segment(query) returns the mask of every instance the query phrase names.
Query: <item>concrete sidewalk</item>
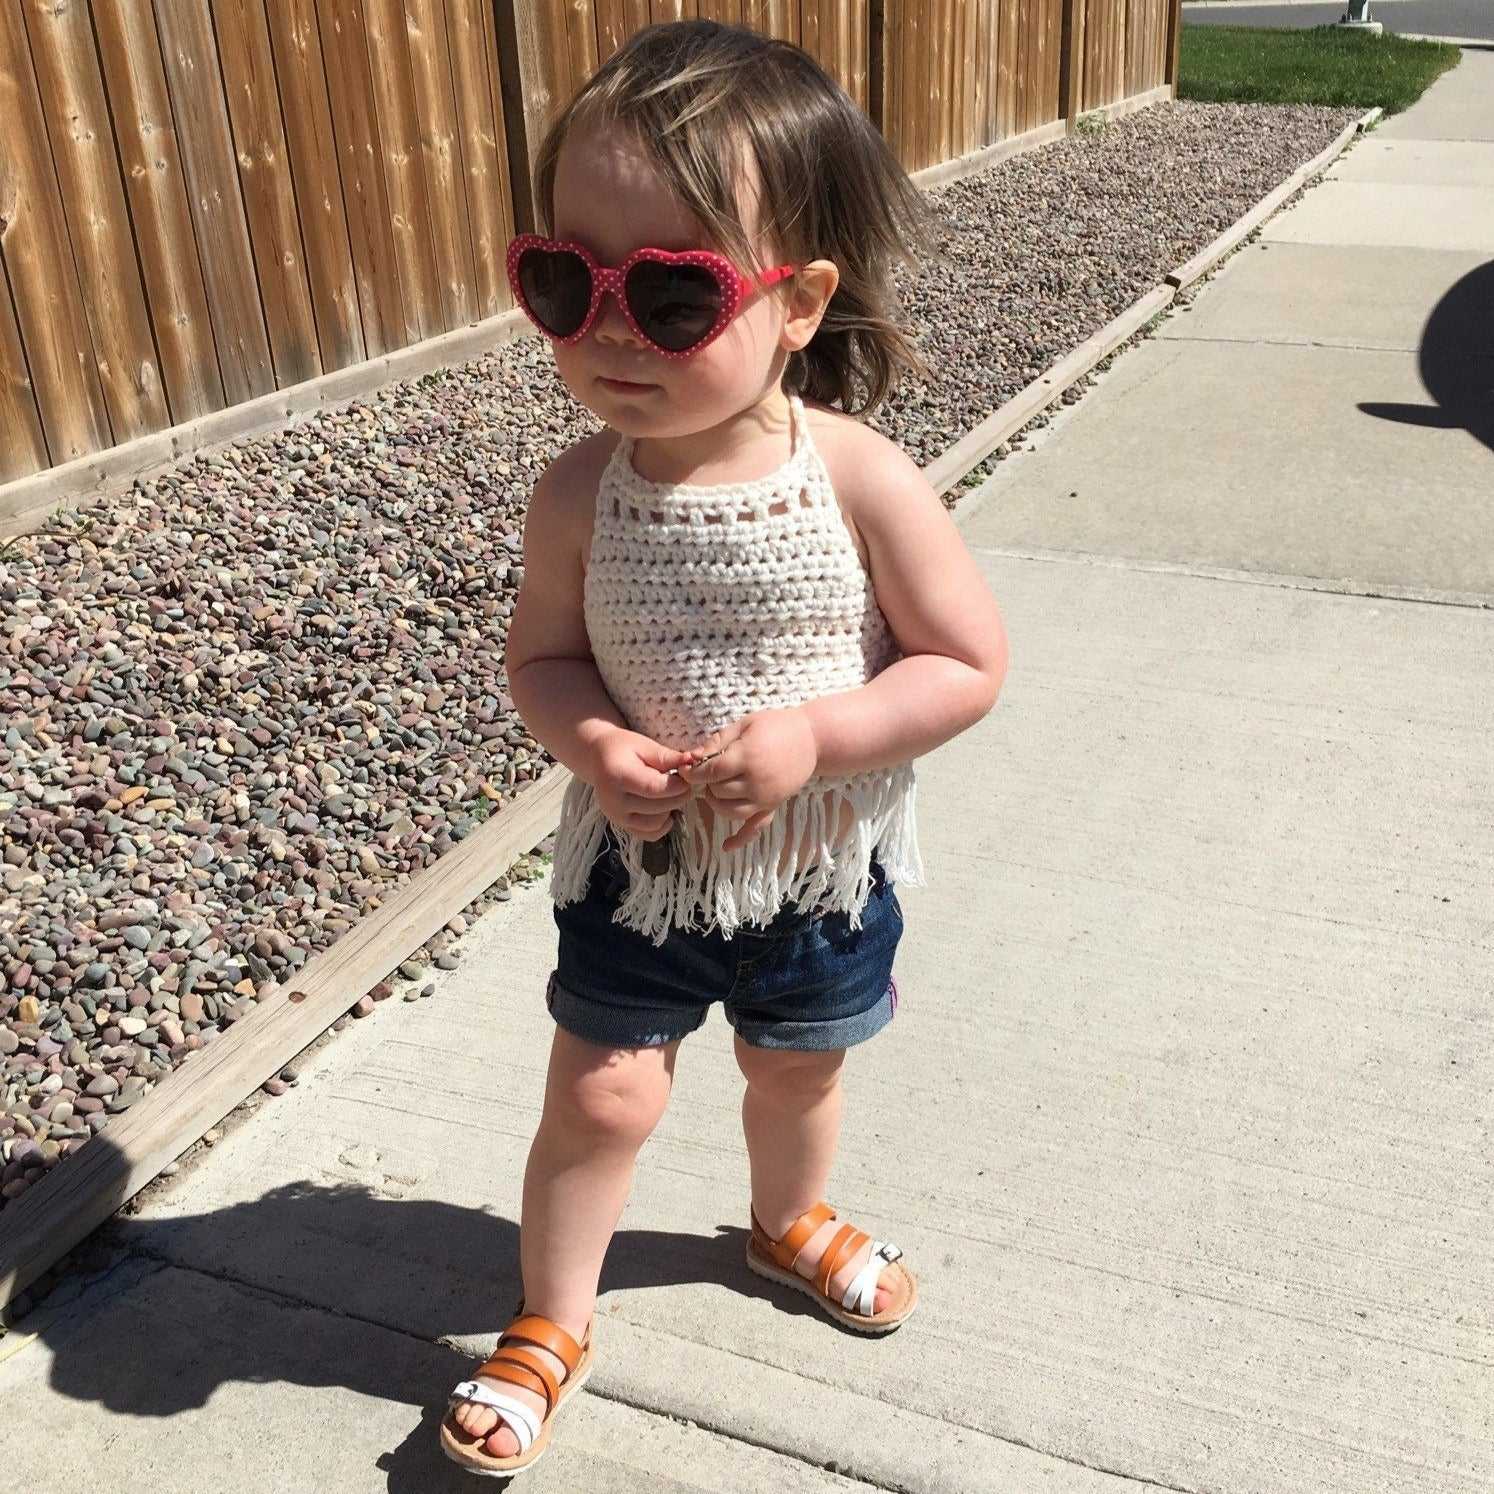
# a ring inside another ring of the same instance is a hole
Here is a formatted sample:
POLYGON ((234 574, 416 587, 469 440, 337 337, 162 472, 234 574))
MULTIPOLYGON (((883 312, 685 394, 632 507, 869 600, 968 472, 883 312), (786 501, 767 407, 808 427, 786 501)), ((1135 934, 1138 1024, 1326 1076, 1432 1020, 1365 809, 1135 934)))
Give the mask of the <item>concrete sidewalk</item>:
MULTIPOLYGON (((1487 182, 1494 158, 1494 59, 1471 54, 1408 116, 1370 137, 1202 294, 966 503, 965 530, 1007 614, 1012 670, 994 715, 923 764, 921 813, 931 887, 910 892, 898 1019, 849 1065, 847 1130, 831 1198, 906 1251, 923 1284, 920 1315, 886 1342, 851 1337, 743 1267, 747 1180, 728 1030, 718 1017, 683 1047, 673 1107, 648 1149, 602 1283, 596 1373, 525 1492, 848 1490, 1093 1494, 1159 1488, 1249 1494, 1484 1494, 1494 1483, 1494 927, 1487 896, 1494 851, 1493 453, 1446 367, 1483 377, 1475 347, 1435 353, 1441 423, 1413 425, 1361 405, 1431 406, 1418 375, 1432 311, 1494 255, 1487 182), (1433 212, 1460 248, 1425 244, 1433 212)), ((115 1494, 211 1490, 430 1491, 474 1487, 435 1447, 444 1393, 490 1345, 515 1297, 520 1174, 539 1106, 550 1027, 541 999, 555 941, 546 892, 529 888, 480 921, 428 1002, 387 1002, 314 1055, 299 1081, 109 1227, 115 1265, 74 1301, 40 1311, 38 1341, 0 1366, 9 1485, 50 1490, 104 1475, 115 1494)))

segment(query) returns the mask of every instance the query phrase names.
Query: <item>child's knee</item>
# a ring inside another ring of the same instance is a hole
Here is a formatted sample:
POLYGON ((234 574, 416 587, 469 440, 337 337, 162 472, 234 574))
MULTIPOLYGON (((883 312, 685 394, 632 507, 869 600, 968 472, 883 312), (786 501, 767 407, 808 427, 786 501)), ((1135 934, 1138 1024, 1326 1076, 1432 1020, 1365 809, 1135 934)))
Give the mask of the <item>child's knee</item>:
POLYGON ((830 1091, 838 1084, 846 1050, 816 1051, 758 1048, 739 1040, 734 1044, 737 1060, 750 1088, 766 1096, 802 1099, 807 1096, 830 1091))
POLYGON ((546 1108, 573 1137, 585 1135, 595 1145, 641 1146, 655 1128, 666 1107, 670 1089, 669 1076, 661 1066, 625 1060, 565 1075, 551 1088, 546 1108))

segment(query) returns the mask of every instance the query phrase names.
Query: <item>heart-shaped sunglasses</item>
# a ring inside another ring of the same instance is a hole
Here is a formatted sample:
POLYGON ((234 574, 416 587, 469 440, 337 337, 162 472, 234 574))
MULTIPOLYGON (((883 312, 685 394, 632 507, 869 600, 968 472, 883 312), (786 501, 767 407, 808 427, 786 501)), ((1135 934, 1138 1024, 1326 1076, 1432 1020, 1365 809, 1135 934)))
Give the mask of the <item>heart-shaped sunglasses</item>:
POLYGON ((768 287, 793 274, 796 266, 784 265, 747 277, 722 254, 701 250, 676 252, 644 247, 635 250, 617 267, 602 267, 582 244, 527 234, 516 237, 508 247, 507 270, 514 299, 543 333, 564 344, 578 341, 593 322, 605 293, 614 294, 631 328, 658 353, 677 360, 695 354, 721 334, 756 287, 768 287))

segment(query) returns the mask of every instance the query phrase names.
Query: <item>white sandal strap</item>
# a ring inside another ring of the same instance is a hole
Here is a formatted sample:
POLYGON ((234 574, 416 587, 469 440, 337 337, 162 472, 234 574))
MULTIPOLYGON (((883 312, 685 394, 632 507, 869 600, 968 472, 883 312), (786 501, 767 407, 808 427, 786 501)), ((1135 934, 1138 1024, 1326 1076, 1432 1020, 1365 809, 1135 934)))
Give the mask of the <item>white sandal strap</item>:
POLYGON ((889 1242, 874 1241, 868 1260, 849 1285, 842 1299, 842 1305, 846 1310, 865 1316, 874 1316, 877 1283, 884 1267, 903 1256, 900 1248, 889 1242))
POLYGON ((514 1397, 475 1380, 467 1380, 458 1384, 451 1393, 448 1404, 453 1407, 462 1401, 475 1401, 496 1411, 514 1434, 519 1443, 519 1453, 527 1452, 540 1431, 541 1419, 534 1410, 514 1397))

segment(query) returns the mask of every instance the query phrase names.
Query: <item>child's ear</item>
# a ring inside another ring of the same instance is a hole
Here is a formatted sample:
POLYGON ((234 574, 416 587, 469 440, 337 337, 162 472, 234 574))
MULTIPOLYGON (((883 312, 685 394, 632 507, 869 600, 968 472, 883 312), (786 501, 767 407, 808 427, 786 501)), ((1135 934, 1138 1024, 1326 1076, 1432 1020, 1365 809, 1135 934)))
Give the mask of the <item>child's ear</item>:
POLYGON ((792 352, 802 349, 813 337, 839 282, 838 268, 831 260, 817 259, 805 264, 789 282, 788 316, 785 322, 781 339, 783 346, 792 352))

